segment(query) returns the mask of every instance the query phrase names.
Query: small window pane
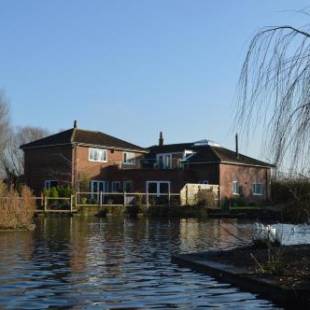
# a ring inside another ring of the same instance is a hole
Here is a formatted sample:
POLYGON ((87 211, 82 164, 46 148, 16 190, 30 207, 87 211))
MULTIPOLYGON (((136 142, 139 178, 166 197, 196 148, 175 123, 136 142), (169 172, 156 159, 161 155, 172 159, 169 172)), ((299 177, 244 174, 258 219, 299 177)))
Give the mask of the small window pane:
POLYGON ((160 183, 160 193, 168 193, 169 191, 169 184, 167 183, 160 183))
POLYGON ((157 193, 157 183, 153 182, 155 183, 151 182, 153 183, 148 183, 148 193, 157 193))

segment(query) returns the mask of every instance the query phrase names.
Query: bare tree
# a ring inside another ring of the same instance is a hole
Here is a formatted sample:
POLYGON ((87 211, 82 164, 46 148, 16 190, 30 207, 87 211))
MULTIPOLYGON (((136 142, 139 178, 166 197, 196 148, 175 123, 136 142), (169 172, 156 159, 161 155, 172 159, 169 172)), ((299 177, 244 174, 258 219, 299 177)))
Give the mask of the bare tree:
POLYGON ((294 171, 299 171, 309 165, 310 137, 310 36, 309 27, 296 28, 288 25, 273 27, 268 27, 258 32, 251 41, 242 69, 239 82, 239 93, 236 120, 240 130, 249 133, 260 128, 266 134, 262 137, 268 143, 275 162, 280 167, 284 162, 294 171))
POLYGON ((2 164, 4 168, 7 177, 10 183, 15 183, 17 178, 23 174, 24 168, 24 157, 23 152, 20 148, 21 145, 25 144, 44 137, 48 135, 48 131, 44 129, 36 127, 19 127, 15 129, 11 129, 8 141, 2 159, 2 164))
MULTIPOLYGON (((7 103, 2 93, 0 93, 0 162, 4 155, 4 151, 6 148, 9 136, 9 108, 7 103)), ((0 177, 3 176, 3 170, 0 164, 0 177)))
POLYGON ((0 151, 2 151, 5 147, 7 140, 8 136, 9 122, 9 108, 7 103, 2 93, 0 93, 0 151))

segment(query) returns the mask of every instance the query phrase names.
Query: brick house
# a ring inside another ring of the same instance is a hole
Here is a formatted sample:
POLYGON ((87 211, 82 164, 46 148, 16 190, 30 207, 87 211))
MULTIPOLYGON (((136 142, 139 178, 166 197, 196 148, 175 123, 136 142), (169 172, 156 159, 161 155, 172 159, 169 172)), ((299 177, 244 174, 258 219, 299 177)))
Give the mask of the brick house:
POLYGON ((187 183, 216 184, 220 185, 220 199, 242 197, 249 201, 268 200, 270 196, 270 178, 272 165, 241 154, 237 151, 232 151, 207 140, 190 143, 174 144, 164 144, 162 134, 160 134, 159 143, 148 148, 143 148, 125 141, 100 132, 77 129, 76 124, 73 128, 32 142, 21 146, 24 152, 25 166, 25 182, 36 193, 40 193, 44 187, 67 184, 78 190, 97 192, 134 192, 163 193, 172 192, 177 193, 187 183))

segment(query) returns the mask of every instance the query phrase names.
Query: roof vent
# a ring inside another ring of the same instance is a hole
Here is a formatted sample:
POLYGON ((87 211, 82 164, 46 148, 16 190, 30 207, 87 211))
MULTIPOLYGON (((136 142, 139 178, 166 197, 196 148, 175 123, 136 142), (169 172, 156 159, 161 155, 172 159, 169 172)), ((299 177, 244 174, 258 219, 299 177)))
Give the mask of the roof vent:
POLYGON ((220 147, 220 144, 217 143, 213 141, 207 139, 204 139, 194 142, 194 146, 203 146, 207 145, 212 146, 220 147))

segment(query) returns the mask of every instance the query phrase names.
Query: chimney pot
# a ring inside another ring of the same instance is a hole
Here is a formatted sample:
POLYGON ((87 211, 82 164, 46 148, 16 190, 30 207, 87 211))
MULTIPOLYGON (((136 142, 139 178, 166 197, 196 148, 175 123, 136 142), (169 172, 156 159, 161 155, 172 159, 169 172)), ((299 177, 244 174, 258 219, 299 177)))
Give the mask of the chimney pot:
POLYGON ((74 126, 72 127, 77 128, 77 120, 74 120, 74 126))

